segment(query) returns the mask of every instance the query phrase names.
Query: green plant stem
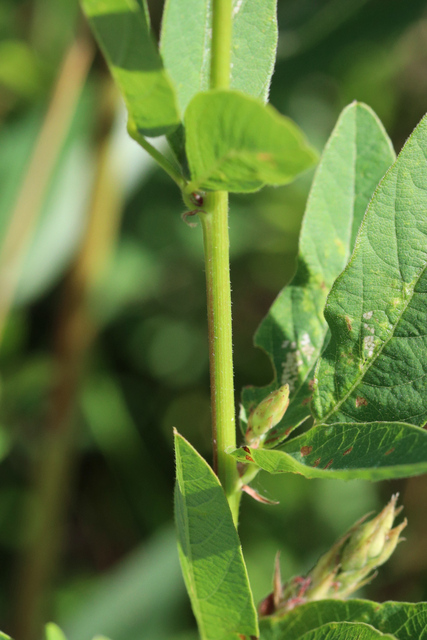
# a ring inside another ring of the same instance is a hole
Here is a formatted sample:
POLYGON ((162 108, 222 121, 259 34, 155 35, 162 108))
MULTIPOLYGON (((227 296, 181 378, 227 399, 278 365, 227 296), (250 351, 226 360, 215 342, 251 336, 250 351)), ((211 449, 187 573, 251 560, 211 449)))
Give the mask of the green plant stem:
POLYGON ((237 523, 240 492, 236 491, 239 479, 235 462, 225 451, 229 448, 236 448, 232 347, 231 292, 229 266, 228 205, 228 193, 216 192, 206 196, 205 213, 200 214, 203 229, 206 271, 209 345, 211 389, 214 469, 220 480, 228 499, 235 523, 237 523))
POLYGON ((133 122, 128 123, 128 133, 135 141, 143 147, 156 162, 172 179, 179 187, 183 191, 186 185, 186 181, 180 173, 167 158, 152 145, 148 141, 137 129, 133 122))
POLYGON ((232 0, 213 0, 213 7, 212 34, 211 78, 211 88, 224 89, 228 89, 230 85, 231 42, 232 32, 232 0))
MULTIPOLYGON (((210 368, 212 407, 213 450, 214 468, 225 491, 236 526, 240 499, 239 480, 236 463, 226 452, 228 448, 235 448, 236 444, 232 345, 231 295, 229 259, 228 212, 228 192, 217 192, 206 196, 204 206, 205 213, 200 214, 203 229, 206 270, 210 368)), ((232 0, 213 0, 211 73, 210 84, 211 88, 228 88, 230 84, 231 39, 232 29, 232 0)))

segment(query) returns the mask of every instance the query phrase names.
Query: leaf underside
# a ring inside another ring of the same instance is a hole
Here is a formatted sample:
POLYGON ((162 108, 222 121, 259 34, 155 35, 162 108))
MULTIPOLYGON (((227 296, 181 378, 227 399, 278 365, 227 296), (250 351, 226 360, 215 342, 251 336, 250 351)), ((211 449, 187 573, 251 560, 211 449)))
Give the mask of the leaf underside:
MULTIPOLYGON (((212 0, 171 0, 167 0, 163 14, 161 38, 161 52, 165 67, 175 86, 180 107, 181 113, 185 113, 188 103, 197 92, 209 90, 210 84, 212 0)), ((276 56, 277 34, 276 0, 234 0, 231 52, 231 70, 230 87, 266 101, 276 56)))
POLYGON ((260 388, 248 387, 243 394, 243 403, 247 414, 270 392, 285 383, 289 384, 291 395, 290 405, 282 421, 271 433, 270 441, 265 446, 274 446, 310 415, 309 403, 312 391, 313 368, 329 336, 323 311, 331 286, 346 264, 354 245, 356 234, 374 189, 395 158, 393 149, 381 123, 369 107, 360 103, 354 103, 344 109, 329 139, 316 172, 308 200, 301 231, 296 274, 290 284, 282 290, 255 335, 255 345, 263 349, 271 358, 275 378, 268 387, 260 388))
POLYGON ((153 136, 161 135, 177 127, 180 121, 174 90, 164 69, 163 64, 152 36, 145 1, 133 0, 82 0, 82 5, 109 66, 111 72, 124 98, 131 119, 143 134, 153 136))
POLYGON ((202 640, 238 640, 238 634, 258 636, 257 618, 239 540, 224 492, 215 474, 204 460, 184 438, 175 434, 175 444, 177 471, 177 478, 175 496, 175 513, 178 532, 178 546, 182 570, 202 640))
POLYGON ((273 617, 265 618, 260 621, 260 640, 299 640, 305 634, 331 622, 361 622, 370 625, 384 634, 390 634, 398 640, 425 640, 427 636, 427 603, 411 603, 389 602, 381 604, 364 600, 351 599, 346 601, 334 600, 326 600, 309 603, 297 607, 282 617, 273 617))
POLYGON ((194 190, 225 190, 233 192, 248 192, 257 191, 266 184, 277 185, 289 183, 316 161, 316 153, 308 145, 298 127, 289 119, 281 115, 271 105, 263 105, 260 101, 236 91, 212 90, 195 95, 190 103, 185 114, 186 148, 191 177, 191 185, 194 190))

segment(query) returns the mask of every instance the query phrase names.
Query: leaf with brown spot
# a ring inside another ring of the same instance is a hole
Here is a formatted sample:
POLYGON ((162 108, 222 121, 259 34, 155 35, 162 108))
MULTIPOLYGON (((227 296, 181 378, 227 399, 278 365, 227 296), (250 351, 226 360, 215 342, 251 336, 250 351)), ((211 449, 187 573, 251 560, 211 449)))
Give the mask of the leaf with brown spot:
MULTIPOLYGON (((249 448, 254 464, 270 473, 281 473, 288 472, 297 473, 309 478, 328 478, 380 480, 418 475, 427 472, 427 433, 424 429, 403 423, 376 422, 378 423, 345 423, 316 426, 300 436, 284 443, 275 449, 257 449, 249 448), (319 468, 321 460, 324 468, 319 468)), ((237 461, 245 462, 246 450, 236 449, 230 453, 237 461)))
MULTIPOLYGON (((272 361, 274 381, 266 388, 246 388, 243 393, 243 403, 248 417, 252 405, 256 405, 270 392, 286 381, 291 385, 290 406, 277 428, 274 440, 265 442, 266 447, 273 447, 310 416, 310 403, 314 382, 314 365, 329 340, 328 327, 323 315, 323 309, 333 282, 345 266, 351 253, 359 226, 375 187, 395 158, 392 146, 378 118, 365 104, 354 103, 344 109, 326 146, 314 179, 307 204, 301 231, 296 273, 292 282, 278 296, 256 334, 255 344, 266 352, 272 361)), ((242 419, 242 431, 246 431, 245 419, 242 419)))

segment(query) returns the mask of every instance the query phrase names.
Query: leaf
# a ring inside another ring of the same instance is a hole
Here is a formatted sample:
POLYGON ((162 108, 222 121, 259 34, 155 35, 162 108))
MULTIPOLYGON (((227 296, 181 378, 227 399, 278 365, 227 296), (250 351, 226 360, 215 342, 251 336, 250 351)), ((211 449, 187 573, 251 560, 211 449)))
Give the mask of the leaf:
POLYGON ((344 622, 338 623, 334 622, 322 626, 301 636, 299 640, 375 640, 379 639, 396 640, 394 636, 388 635, 384 635, 369 625, 358 623, 352 623, 344 622))
POLYGON ((67 640, 65 635, 59 626, 54 623, 50 622, 45 625, 45 640, 67 640))
POLYGON ((325 310, 325 315, 331 330, 331 340, 316 370, 317 381, 313 398, 313 409, 317 421, 322 423, 392 421, 423 425, 427 419, 427 342, 425 324, 427 308, 427 217, 427 117, 425 117, 412 134, 395 163, 382 180, 373 197, 361 227, 354 253, 347 267, 333 285, 325 310))
POLYGON ((223 490, 216 476, 204 460, 185 439, 176 433, 175 440, 177 475, 175 498, 175 509, 178 534, 178 548, 184 577, 202 640, 222 640, 237 638, 237 634, 258 636, 257 618, 238 536, 233 523, 231 513, 223 490))
POLYGON ((329 337, 323 311, 330 288, 348 261, 363 216, 376 186, 395 158, 391 143, 380 121, 370 108, 360 103, 352 103, 342 112, 325 148, 314 178, 305 213, 300 238, 296 273, 290 285, 282 290, 255 335, 255 345, 263 349, 271 358, 274 371, 274 379, 270 386, 259 389, 249 388, 244 391, 243 400, 247 415, 267 395, 282 384, 288 383, 291 391, 290 405, 281 423, 271 431, 271 445, 275 445, 310 414, 309 402, 312 392, 313 367, 329 337))
POLYGON ((176 546, 176 533, 170 526, 158 530, 135 549, 95 580, 89 583, 84 590, 83 595, 73 608, 59 622, 66 632, 68 640, 89 640, 97 634, 116 640, 128 640, 141 639, 141 628, 143 640, 169 640, 175 628, 177 612, 183 611, 186 595, 179 564, 176 546))
POLYGON ((289 119, 281 115, 272 107, 238 92, 223 90, 212 90, 195 95, 189 105, 185 114, 186 136, 186 148, 192 182, 191 186, 192 190, 225 190, 235 192, 250 192, 258 190, 266 184, 277 185, 289 183, 316 161, 316 155, 313 149, 309 147, 300 129, 289 119))
POLYGON ((157 136, 167 132, 176 127, 180 122, 173 88, 163 67, 161 59, 151 34, 148 13, 144 0, 81 0, 84 10, 110 68, 112 74, 124 97, 129 116, 141 133, 152 136, 157 136))
POLYGON ((260 621, 260 628, 261 640, 296 640, 308 632, 330 622, 363 622, 371 625, 383 633, 391 634, 399 640, 408 640, 421 639, 427 627, 427 603, 413 603, 388 602, 381 604, 365 600, 350 599, 346 601, 334 600, 324 600, 299 606, 288 612, 282 617, 273 617, 265 618, 260 621))
POLYGON ((240 462, 253 462, 266 471, 272 473, 282 473, 287 472, 298 473, 308 478, 329 478, 378 480, 417 475, 427 472, 427 431, 415 426, 401 423, 388 423, 379 422, 370 424, 348 423, 317 426, 275 449, 256 449, 245 446, 230 453, 240 462))
POLYGON ((306 633, 299 635, 293 635, 283 634, 281 628, 278 626, 268 629, 266 635, 261 634, 260 640, 377 640, 381 639, 388 640, 396 640, 396 637, 391 635, 384 635, 373 627, 369 625, 361 623, 339 622, 332 622, 321 626, 306 633))
MULTIPOLYGON (((188 0, 184 3, 180 0, 167 0, 163 15, 161 39, 161 52, 165 67, 174 83, 182 114, 184 113, 189 102, 197 92, 208 90, 210 85, 212 0, 188 0)), ((277 31, 276 0, 233 0, 233 15, 231 73, 230 83, 232 89, 237 89, 254 97, 267 101, 270 82, 274 67, 277 43, 277 31)))

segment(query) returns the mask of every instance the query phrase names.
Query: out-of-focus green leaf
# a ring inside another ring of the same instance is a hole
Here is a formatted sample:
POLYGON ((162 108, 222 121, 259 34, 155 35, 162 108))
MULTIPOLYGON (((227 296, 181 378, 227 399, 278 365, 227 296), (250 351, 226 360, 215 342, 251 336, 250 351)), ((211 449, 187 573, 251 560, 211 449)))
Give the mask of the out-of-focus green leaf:
POLYGON ((191 188, 205 190, 225 190, 233 192, 249 192, 258 190, 266 184, 277 185, 289 183, 316 161, 316 153, 308 144, 299 128, 289 119, 281 115, 272 107, 236 91, 212 90, 195 95, 188 107, 185 115, 186 135, 186 147, 192 182, 191 188))
POLYGON ((59 626, 54 623, 51 622, 45 625, 45 640, 67 640, 65 635, 59 626))
POLYGON ((178 560, 176 545, 176 535, 174 529, 158 530, 149 541, 143 544, 108 572, 97 579, 93 587, 86 591, 80 606, 74 608, 70 616, 59 621, 69 640, 91 640, 95 635, 100 634, 116 640, 136 640, 141 637, 142 628, 144 640, 167 640, 171 637, 177 610, 182 610, 185 599, 185 591, 178 560), (165 616, 165 611, 170 612, 170 616, 165 616))
POLYGON ((335 600, 325 600, 309 603, 296 607, 281 617, 270 617, 260 620, 260 631, 262 640, 296 640, 305 634, 327 623, 334 622, 361 622, 369 624, 383 633, 390 633, 399 640, 413 640, 423 638, 427 625, 427 603, 411 603, 389 602, 382 604, 364 600, 350 599, 345 601, 335 600))
POLYGON ((175 496, 175 511, 178 534, 178 548, 184 577, 202 640, 236 640, 241 635, 258 636, 257 618, 239 540, 225 494, 216 476, 206 462, 182 436, 175 434, 177 477, 175 496))
MULTIPOLYGON (((209 89, 211 55, 212 21, 212 0, 168 0, 164 10, 161 39, 161 52, 165 67, 174 83, 182 113, 184 113, 189 102, 197 92, 209 89)), ((231 68, 230 87, 266 101, 276 56, 277 36, 276 0, 233 0, 233 16, 231 68)))
POLYGON ((0 42, 0 87, 3 88, 19 97, 28 99, 36 95, 41 88, 42 78, 39 62, 33 50, 24 41, 8 39, 0 42))
MULTIPOLYGON (((78 104, 63 146, 59 153, 56 165, 51 177, 40 212, 36 214, 37 222, 22 262, 20 276, 15 295, 14 304, 23 305, 33 300, 58 280, 68 266, 80 244, 81 236, 84 231, 89 196, 93 174, 91 167, 92 157, 89 150, 90 141, 90 131, 93 124, 94 93, 89 89, 83 93, 78 104)), ((0 230, 1 241, 7 229, 20 186, 18 175, 22 183, 27 165, 28 157, 11 155, 10 167, 4 166, 4 176, 15 173, 14 191, 5 202, 5 207, 1 214, 4 218, 5 225, 0 230)), ((16 125, 15 133, 18 140, 25 135, 26 126, 23 121, 16 125)))
POLYGON ((378 480, 417 475, 427 472, 427 431, 415 426, 401 423, 378 422, 369 424, 349 423, 316 426, 307 432, 275 449, 256 449, 246 446, 233 451, 232 455, 241 462, 253 462, 263 469, 271 473, 280 473, 289 472, 298 473, 308 478, 322 477, 329 478, 378 480))
POLYGON ((123 95, 128 109, 130 118, 144 135, 158 136, 165 133, 176 127, 180 122, 173 88, 163 68, 162 62, 152 37, 145 1, 131 0, 82 0, 82 5, 109 65, 111 72, 123 95))
POLYGON ((354 253, 347 267, 333 285, 325 310, 325 315, 331 330, 331 340, 316 369, 313 399, 313 411, 318 423, 393 421, 424 425, 427 419, 427 339, 426 334, 427 294, 427 117, 425 117, 411 135, 396 161, 379 185, 369 206, 358 236, 354 253))
POLYGON ((369 107, 359 103, 353 103, 344 109, 329 139, 317 170, 308 200, 300 237, 297 270, 293 280, 278 296, 255 336, 255 344, 267 352, 271 359, 274 371, 274 379, 271 385, 260 389, 246 388, 243 397, 246 414, 274 389, 285 383, 289 384, 291 394, 289 406, 283 419, 267 436, 266 446, 275 445, 303 420, 310 415, 309 403, 312 391, 313 368, 327 339, 327 325, 323 311, 330 288, 348 261, 361 221, 374 189, 395 158, 391 143, 381 123, 369 107))

